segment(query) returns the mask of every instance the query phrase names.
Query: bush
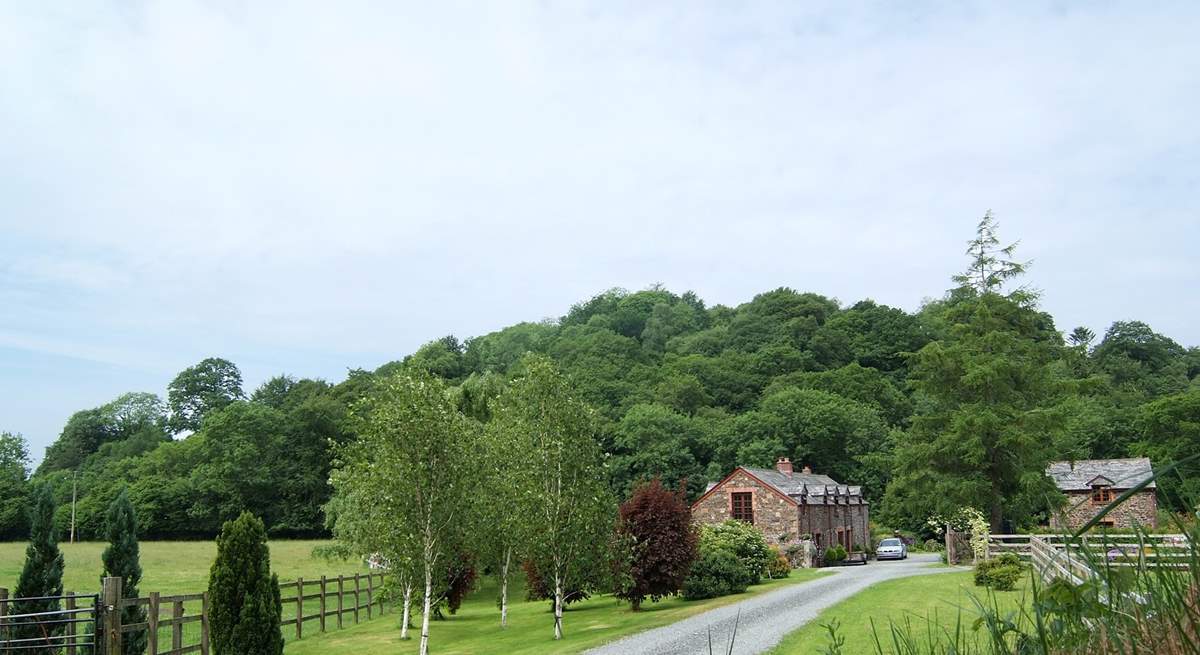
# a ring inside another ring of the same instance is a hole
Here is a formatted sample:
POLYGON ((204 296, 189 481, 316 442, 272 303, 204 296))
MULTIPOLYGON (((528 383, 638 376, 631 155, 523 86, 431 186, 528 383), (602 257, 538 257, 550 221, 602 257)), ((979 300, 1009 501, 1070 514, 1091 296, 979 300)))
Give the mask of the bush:
POLYGON ((700 535, 700 553, 716 550, 725 550, 735 555, 752 577, 750 584, 758 584, 762 576, 766 574, 774 556, 762 533, 752 525, 739 521, 731 520, 720 524, 703 526, 700 535))
POLYGON ((768 566, 767 574, 770 579, 781 579, 790 576, 791 566, 787 557, 775 547, 772 545, 771 550, 774 557, 768 566))
POLYGON ((938 539, 928 539, 922 544, 922 549, 928 552, 940 552, 944 550, 945 546, 943 541, 938 539))
POLYGON ((974 581, 977 586, 984 586, 1001 591, 1012 590, 1022 574, 1023 566, 1018 557, 1012 553, 1003 553, 997 557, 979 562, 975 567, 974 576, 974 581))
POLYGON ((837 545, 825 550, 824 560, 829 563, 835 563, 844 561, 847 556, 847 551, 842 545, 837 545))
POLYGON ((683 588, 683 598, 690 600, 704 599, 743 592, 752 582, 753 577, 746 569, 742 562, 730 551, 722 548, 702 550, 700 556, 694 563, 683 588))

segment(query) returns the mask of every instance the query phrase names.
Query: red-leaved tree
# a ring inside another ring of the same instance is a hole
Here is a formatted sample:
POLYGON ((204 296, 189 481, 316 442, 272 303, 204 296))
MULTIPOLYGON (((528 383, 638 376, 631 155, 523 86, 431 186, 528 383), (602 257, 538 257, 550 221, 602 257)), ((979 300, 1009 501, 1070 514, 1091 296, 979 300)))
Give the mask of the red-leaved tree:
POLYGON ((680 592, 698 551, 698 532, 692 521, 691 511, 682 488, 677 493, 666 489, 657 478, 650 482, 639 485, 619 510, 618 539, 628 550, 624 564, 625 574, 616 595, 630 602, 636 611, 647 597, 655 601, 680 592))

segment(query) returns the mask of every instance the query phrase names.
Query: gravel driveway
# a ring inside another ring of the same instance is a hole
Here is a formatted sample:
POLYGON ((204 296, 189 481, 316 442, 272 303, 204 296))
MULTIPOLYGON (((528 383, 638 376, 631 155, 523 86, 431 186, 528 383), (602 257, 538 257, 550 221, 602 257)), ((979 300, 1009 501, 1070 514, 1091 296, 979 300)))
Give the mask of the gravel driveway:
POLYGON ((906 561, 872 562, 864 566, 830 568, 833 574, 809 582, 797 584, 737 603, 705 612, 670 625, 636 634, 585 652, 589 655, 673 654, 686 655, 708 655, 708 628, 712 629, 713 652, 725 653, 736 616, 741 611, 733 653, 737 655, 750 655, 765 652, 774 646, 788 633, 806 624, 826 608, 878 582, 901 577, 954 571, 954 568, 930 566, 939 560, 938 555, 914 554, 906 561))

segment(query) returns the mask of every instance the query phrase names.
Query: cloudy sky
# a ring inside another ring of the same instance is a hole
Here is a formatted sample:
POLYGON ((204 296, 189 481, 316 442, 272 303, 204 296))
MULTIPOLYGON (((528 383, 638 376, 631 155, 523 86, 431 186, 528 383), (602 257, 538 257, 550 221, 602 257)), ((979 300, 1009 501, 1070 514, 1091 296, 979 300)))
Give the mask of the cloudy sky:
POLYGON ((478 335, 518 321, 562 315, 570 304, 611 286, 639 289, 657 282, 732 305, 779 285, 816 291, 850 302, 866 297, 910 310, 947 288, 975 222, 988 207, 1035 265, 1029 278, 1063 330, 1082 323, 1101 333, 1115 319, 1140 319, 1186 345, 1200 345, 1197 250, 1200 245, 1200 6, 1193 2, 983 3, 599 3, 121 2, 0 2, 0 429, 25 433, 38 457, 71 413, 135 389, 163 393, 174 373, 208 355, 225 356, 241 365, 249 389, 276 372, 339 380, 348 367, 375 367, 443 334, 478 335))

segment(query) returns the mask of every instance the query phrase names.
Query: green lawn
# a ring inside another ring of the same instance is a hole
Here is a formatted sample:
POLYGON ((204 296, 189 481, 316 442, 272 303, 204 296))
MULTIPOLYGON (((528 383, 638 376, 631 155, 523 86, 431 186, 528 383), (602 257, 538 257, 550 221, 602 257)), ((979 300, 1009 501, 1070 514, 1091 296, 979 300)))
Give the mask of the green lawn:
MULTIPOLYGON (((456 615, 431 625, 431 651, 444 655, 503 653, 507 655, 523 655, 573 653, 614 640, 622 636, 672 623, 709 609, 734 602, 790 584, 811 580, 826 573, 807 569, 793 571, 788 579, 767 581, 742 594, 703 601, 686 601, 674 597, 657 603, 645 603, 642 610, 633 613, 627 605, 609 596, 602 596, 569 606, 564 616, 564 640, 553 641, 553 618, 548 601, 516 602, 510 609, 508 629, 500 630, 495 579, 487 579, 478 591, 470 596, 456 615)), ((417 652, 419 628, 409 632, 414 638, 408 641, 399 640, 399 613, 389 613, 382 619, 290 643, 286 647, 286 655, 369 655, 377 653, 400 655, 417 652)), ((524 598, 519 585, 513 597, 524 598)), ((420 616, 416 616, 413 624, 419 626, 420 616)))
POLYGON ((925 635, 931 619, 939 626, 938 630, 953 630, 961 612, 963 630, 970 633, 972 621, 979 615, 971 595, 991 606, 994 601, 1002 611, 1015 610, 1027 598, 1028 577, 1014 591, 990 593, 984 588, 974 586, 971 572, 953 572, 896 579, 877 584, 827 609, 808 625, 790 634, 772 651, 770 655, 809 655, 822 652, 824 647, 830 643, 828 631, 822 626, 836 620, 840 623, 839 633, 846 638, 843 655, 875 655, 876 649, 872 625, 884 646, 884 653, 890 653, 891 625, 911 625, 913 635, 925 635))
MULTIPOLYGON (((206 589, 209 570, 216 554, 216 546, 214 541, 189 541, 185 542, 147 541, 139 545, 144 578, 138 588, 145 595, 153 590, 167 594, 199 593, 206 589)), ((328 542, 309 540, 270 541, 271 564, 281 581, 293 580, 297 577, 316 578, 323 574, 333 576, 367 571, 366 565, 356 562, 329 561, 312 557, 313 547, 328 542)), ((64 589, 80 593, 98 593, 100 588, 101 554, 107 544, 96 542, 59 544, 65 558, 64 589)), ((25 543, 0 543, 0 587, 15 588, 24 560, 25 543)))

